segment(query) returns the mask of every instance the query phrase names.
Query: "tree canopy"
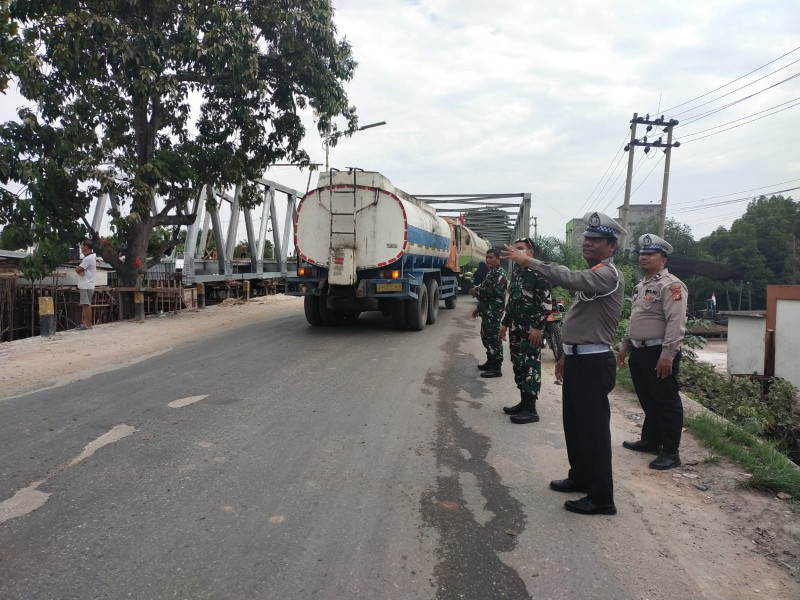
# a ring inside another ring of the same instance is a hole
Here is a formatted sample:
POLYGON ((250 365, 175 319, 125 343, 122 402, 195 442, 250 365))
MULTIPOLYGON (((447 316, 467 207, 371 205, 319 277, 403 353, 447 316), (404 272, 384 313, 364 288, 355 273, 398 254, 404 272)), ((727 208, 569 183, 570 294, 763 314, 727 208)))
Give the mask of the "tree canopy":
MULTIPOLYGON (((30 104, 18 110, 19 120, 0 124, 0 221, 33 241, 57 240, 66 246, 87 234, 97 243, 101 240, 84 217, 93 199, 107 193, 116 201, 111 220, 120 247, 98 243, 98 254, 120 272, 123 284, 135 280, 135 256, 144 259, 153 227, 171 227, 174 233, 148 258, 151 265, 178 244, 178 227, 194 222, 193 206, 204 185, 224 186, 259 179, 266 167, 280 160, 309 165, 309 156, 300 146, 306 132, 299 114, 304 108, 313 110, 321 134, 337 132, 336 118, 341 117, 346 133, 356 130, 358 120, 343 87, 356 70, 347 39, 338 39, 331 0, 126 0, 66 1, 0 0, 0 93, 13 81, 30 104), (156 197, 163 208, 153 215, 156 197)), ((254 184, 245 184, 239 201, 248 208, 261 200, 254 184)))

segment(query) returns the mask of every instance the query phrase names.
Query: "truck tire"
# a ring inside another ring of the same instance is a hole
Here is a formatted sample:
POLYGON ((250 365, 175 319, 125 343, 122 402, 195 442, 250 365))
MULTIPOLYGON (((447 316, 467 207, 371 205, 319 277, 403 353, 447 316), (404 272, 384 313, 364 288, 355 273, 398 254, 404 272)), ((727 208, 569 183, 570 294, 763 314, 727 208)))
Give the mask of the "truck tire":
POLYGON ((426 283, 428 294, 428 301, 427 324, 433 324, 437 321, 440 305, 440 290, 438 282, 436 279, 429 279, 426 283))
POLYGON ((446 309, 454 309, 456 308, 457 298, 457 293, 454 295, 444 299, 446 309))
POLYGON ((418 297, 416 299, 405 301, 406 322, 409 329, 416 331, 421 331, 425 327, 428 316, 428 292, 425 284, 419 286, 417 293, 418 297))
POLYGON ((391 304, 391 315, 394 326, 399 329, 406 329, 406 320, 405 311, 406 309, 405 304, 407 303, 398 299, 390 300, 391 304))
POLYGON ((309 324, 313 326, 321 326, 323 323, 319 308, 319 296, 308 295, 304 297, 304 308, 305 316, 309 324))
POLYGON ((341 324, 343 319, 341 314, 328 308, 327 305, 327 296, 319 296, 319 312, 323 326, 335 326, 341 324))
POLYGON ((560 360, 564 353, 561 331, 561 323, 555 323, 547 325, 547 341, 552 350, 556 361, 560 360))

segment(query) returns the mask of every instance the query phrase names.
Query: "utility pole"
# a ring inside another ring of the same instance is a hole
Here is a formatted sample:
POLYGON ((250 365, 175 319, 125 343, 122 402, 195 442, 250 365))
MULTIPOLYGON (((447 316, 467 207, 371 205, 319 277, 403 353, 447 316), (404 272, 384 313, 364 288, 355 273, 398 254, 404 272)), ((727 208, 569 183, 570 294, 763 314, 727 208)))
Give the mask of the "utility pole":
POLYGON ((536 241, 538 240, 538 229, 537 218, 538 217, 535 216, 531 217, 533 223, 534 233, 533 239, 536 241))
POLYGON ((664 177, 662 188, 662 194, 659 221, 659 230, 658 235, 663 237, 665 228, 667 196, 668 188, 671 153, 671 147, 680 147, 680 142, 672 143, 672 135, 674 127, 678 125, 679 121, 675 119, 666 120, 663 115, 655 120, 650 120, 648 113, 645 118, 639 117, 634 120, 638 123, 646 124, 648 132, 652 130, 653 126, 660 127, 664 127, 663 131, 667 133, 667 142, 663 144, 661 136, 654 142, 647 142, 647 134, 640 140, 632 139, 630 145, 626 147, 626 150, 635 146, 643 146, 646 155, 652 147, 663 148, 666 155, 664 177))
POLYGON ((667 199, 672 143, 673 128, 674 126, 671 120, 670 123, 667 127, 667 146, 665 150, 665 162, 663 182, 658 235, 663 238, 665 230, 667 199))
POLYGON ((621 236, 620 248, 626 256, 627 252, 626 246, 627 242, 627 232, 629 208, 632 180, 632 176, 634 152, 635 147, 637 122, 638 113, 634 113, 632 118, 630 127, 631 133, 631 138, 627 148, 629 155, 628 162, 624 201, 621 218, 622 220, 621 226, 624 231, 621 236))

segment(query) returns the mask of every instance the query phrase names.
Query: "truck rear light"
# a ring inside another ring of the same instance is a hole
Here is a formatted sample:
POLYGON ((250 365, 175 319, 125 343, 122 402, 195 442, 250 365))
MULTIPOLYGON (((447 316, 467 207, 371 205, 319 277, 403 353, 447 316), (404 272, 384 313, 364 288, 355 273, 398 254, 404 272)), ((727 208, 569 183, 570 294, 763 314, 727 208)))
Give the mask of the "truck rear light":
POLYGON ((311 277, 313 274, 313 268, 311 267, 298 267, 297 273, 299 277, 311 277))
POLYGON ((381 274, 382 278, 387 279, 398 279, 400 276, 400 271, 398 270, 385 270, 381 272, 381 274))

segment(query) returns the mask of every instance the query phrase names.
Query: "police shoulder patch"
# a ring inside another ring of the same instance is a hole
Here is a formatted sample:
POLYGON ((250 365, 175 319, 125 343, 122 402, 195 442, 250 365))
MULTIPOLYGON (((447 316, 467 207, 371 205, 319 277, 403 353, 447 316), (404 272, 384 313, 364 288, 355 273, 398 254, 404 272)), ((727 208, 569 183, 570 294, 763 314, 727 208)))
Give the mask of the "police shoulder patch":
POLYGON ((670 289, 672 296, 673 301, 678 301, 682 299, 682 288, 680 284, 676 284, 674 285, 670 285, 670 289))

